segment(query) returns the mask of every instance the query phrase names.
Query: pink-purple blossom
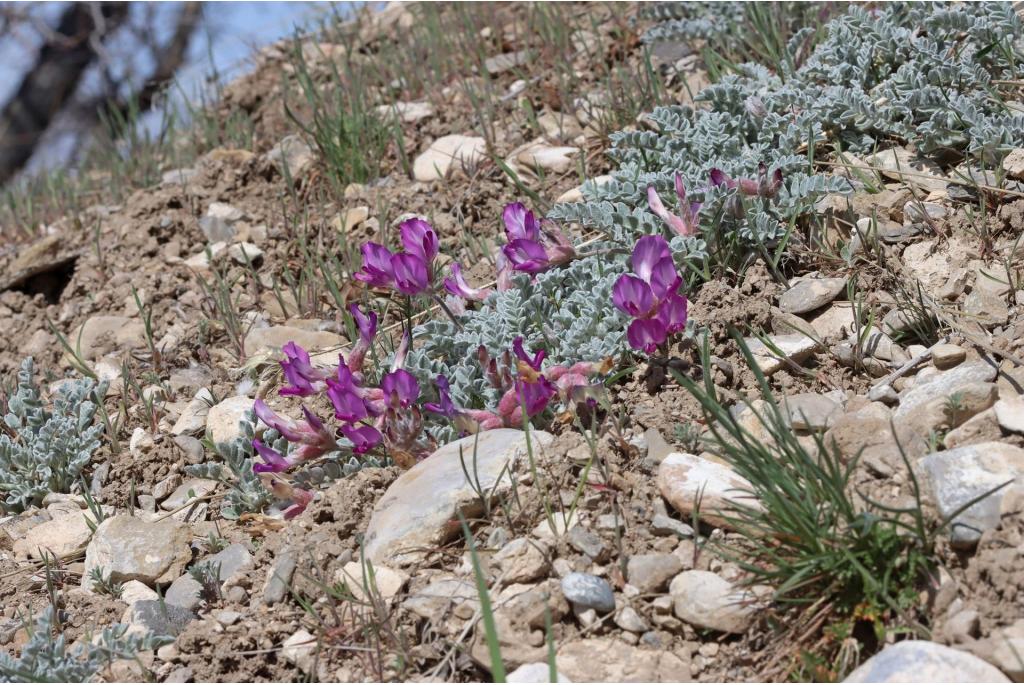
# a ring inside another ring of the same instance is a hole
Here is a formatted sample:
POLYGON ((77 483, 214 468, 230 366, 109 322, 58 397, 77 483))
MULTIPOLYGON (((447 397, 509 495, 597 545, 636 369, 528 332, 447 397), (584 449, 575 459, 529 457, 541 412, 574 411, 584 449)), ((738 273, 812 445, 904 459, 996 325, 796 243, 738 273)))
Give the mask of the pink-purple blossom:
POLYGON ((473 288, 469 286, 464 277, 461 270, 461 266, 457 263, 452 263, 450 267, 451 276, 444 279, 443 284, 446 291, 455 296, 466 300, 483 301, 490 295, 492 291, 486 288, 473 288))
POLYGON ((631 263, 634 273, 620 276, 613 287, 612 299, 616 307, 634 319, 627 330, 627 340, 632 347, 650 354, 666 342, 668 336, 684 329, 687 324, 687 299, 677 291, 683 282, 675 267, 668 244, 662 236, 645 236, 640 238, 634 248, 631 263))
POLYGON ((358 280, 374 287, 390 287, 405 295, 414 296, 426 293, 431 290, 433 281, 433 261, 439 250, 439 243, 436 233, 428 223, 420 219, 415 218, 404 221, 400 226, 401 239, 405 252, 393 253, 384 246, 373 242, 368 243, 362 247, 363 268, 353 276, 358 280))
POLYGON ((287 384, 279 391, 282 396, 310 396, 324 389, 327 373, 312 367, 308 353, 302 347, 293 342, 288 342, 283 346, 282 351, 285 355, 285 359, 279 362, 287 384))
POLYGON ((765 162, 760 162, 758 168, 758 179, 743 178, 733 179, 720 169, 715 168, 710 171, 710 183, 715 186, 724 186, 730 189, 738 189, 740 194, 748 196, 758 196, 771 199, 777 195, 782 185, 783 177, 781 169, 777 169, 769 176, 765 162))
POLYGON ((539 222, 533 213, 519 202, 506 205, 503 214, 507 244, 502 247, 498 274, 499 290, 507 289, 510 278, 509 270, 527 273, 532 276, 572 260, 577 256, 573 245, 557 225, 549 221, 539 222))
POLYGON ((699 230, 698 217, 702 204, 698 202, 688 202, 686 192, 681 174, 677 172, 675 176, 674 186, 678 201, 679 209, 679 215, 671 214, 666 208, 657 192, 653 186, 649 186, 647 191, 649 208, 652 212, 666 223, 673 231, 682 236, 694 236, 699 230))

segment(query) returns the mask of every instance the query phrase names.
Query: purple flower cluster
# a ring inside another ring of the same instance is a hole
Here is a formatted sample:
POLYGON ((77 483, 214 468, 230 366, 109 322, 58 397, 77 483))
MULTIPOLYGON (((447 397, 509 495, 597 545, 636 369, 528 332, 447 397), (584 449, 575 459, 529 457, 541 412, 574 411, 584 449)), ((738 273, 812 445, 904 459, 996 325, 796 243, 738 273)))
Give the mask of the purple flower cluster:
POLYGON ((766 165, 761 161, 758 168, 758 179, 745 178, 733 179, 719 169, 715 168, 710 171, 710 183, 715 186, 724 186, 730 189, 738 189, 740 194, 748 196, 757 196, 767 198, 774 198, 778 193, 782 185, 783 179, 782 171, 778 169, 769 176, 766 165))
POLYGON ((633 273, 620 276, 613 288, 613 302, 617 308, 634 318, 627 331, 627 340, 632 347, 650 354, 665 343, 669 336, 686 328, 688 300, 677 292, 683 282, 676 269, 668 244, 662 236, 650 235, 639 239, 634 248, 631 260, 633 273))
POLYGON ((431 291, 433 284, 433 261, 439 251, 439 241, 431 225, 417 217, 405 221, 399 226, 404 252, 393 253, 382 244, 370 242, 362 247, 363 269, 353 276, 358 280, 374 287, 389 287, 407 296, 415 296, 431 291))
POLYGON ((680 209, 680 215, 673 215, 667 210, 653 186, 648 187, 648 201, 649 207, 654 214, 660 218, 676 233, 683 236, 695 236, 699 229, 698 224, 698 214, 703 204, 696 202, 688 203, 686 191, 683 184, 682 176, 677 172, 675 176, 674 185, 680 209))
POLYGON ((577 256, 571 242, 555 223, 548 221, 539 222, 533 213, 519 202, 506 205, 503 212, 503 218, 507 242, 498 254, 498 290, 508 289, 513 272, 527 273, 532 276, 568 262, 577 256))

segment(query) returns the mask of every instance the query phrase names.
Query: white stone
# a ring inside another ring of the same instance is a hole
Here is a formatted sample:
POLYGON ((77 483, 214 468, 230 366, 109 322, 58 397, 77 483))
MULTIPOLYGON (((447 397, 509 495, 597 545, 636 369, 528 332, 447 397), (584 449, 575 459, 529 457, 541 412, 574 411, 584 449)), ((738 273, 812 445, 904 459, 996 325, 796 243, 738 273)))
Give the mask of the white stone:
MULTIPOLYGON (((477 488, 486 493, 506 491, 511 485, 510 469, 514 469, 526 453, 527 437, 522 431, 511 429, 497 429, 467 437, 444 446, 402 474, 388 489, 375 507, 364 538, 364 555, 374 563, 389 565, 414 561, 452 537, 461 534, 457 512, 462 511, 468 518, 481 506, 477 488), (473 480, 466 479, 467 471, 473 480)), ((554 439, 549 433, 532 430, 529 436, 535 458, 554 439)))
MULTIPOLYGON (((1024 483, 1024 449, 1002 442, 987 442, 934 453, 923 457, 918 463, 925 473, 941 515, 946 518, 971 501, 1008 482, 1024 483)), ((983 532, 998 525, 1000 518, 1000 504, 1009 487, 1005 487, 976 502, 953 519, 951 529, 953 545, 968 547, 975 545, 983 532)))
POLYGON ((210 408, 207 414, 205 428, 207 433, 214 445, 231 443, 241 435, 239 423, 246 413, 253 409, 253 400, 245 395, 228 397, 210 408))
POLYGON ((338 360, 337 354, 341 351, 341 346, 345 344, 345 339, 338 335, 329 331, 309 330, 287 325, 266 327, 253 327, 246 336, 244 344, 248 356, 263 355, 277 356, 281 354, 281 348, 289 342, 294 342, 305 349, 313 356, 316 351, 331 348, 331 353, 335 366, 338 360))
POLYGON ((579 148, 568 146, 550 146, 543 143, 532 145, 518 154, 516 158, 518 162, 536 171, 542 171, 559 174, 568 172, 573 167, 574 159, 580 152, 579 148))
POLYGON ((415 123, 423 119, 434 116, 434 107, 428 102, 423 102, 397 102, 391 105, 381 105, 377 107, 377 111, 380 116, 385 117, 391 115, 396 115, 403 123, 415 123))
POLYGON ((854 670, 843 682, 850 683, 927 683, 946 682, 965 683, 984 682, 1005 683, 1012 682, 997 669, 984 661, 966 652, 927 641, 917 640, 906 640, 887 647, 854 670))
MULTIPOLYGON (((549 664, 541 662, 534 662, 532 663, 524 664, 507 675, 506 682, 511 683, 550 683, 550 669, 549 664)), ((572 683, 569 679, 559 671, 556 671, 558 683, 572 683)))
POLYGON ((227 250, 227 255, 238 264, 246 265, 251 263, 254 264, 263 257, 263 251, 251 242, 239 242, 231 245, 227 250))
POLYGON ((1008 431, 1018 433, 1024 433, 1024 397, 1018 396, 998 400, 994 406, 995 414, 999 424, 1002 428, 1008 431))
POLYGON ((819 344, 809 336, 798 334, 768 336, 770 341, 782 354, 782 358, 758 338, 748 338, 744 340, 748 347, 755 362, 765 376, 770 376, 786 366, 786 359, 797 364, 803 362, 819 349, 819 344))
POLYGON ((749 627, 757 610, 762 606, 766 588, 757 586, 747 589, 738 587, 714 573, 692 569, 679 574, 672 582, 669 590, 674 602, 674 612, 678 618, 697 627, 721 632, 741 634, 749 627))
POLYGON ((351 561, 336 572, 334 579, 336 583, 343 583, 358 601, 369 602, 371 597, 389 602, 399 594, 409 578, 408 573, 377 564, 368 564, 364 572, 363 564, 358 561, 351 561), (370 571, 372 567, 372 585, 370 578, 370 571))
POLYGON ((316 156, 312 148, 298 135, 293 134, 285 137, 267 153, 266 157, 279 171, 283 175, 286 171, 292 179, 301 179, 315 165, 316 156))
POLYGON ((486 158, 486 142, 484 138, 458 135, 448 135, 438 139, 423 153, 418 156, 414 162, 413 172, 415 180, 425 182, 446 178, 450 172, 475 166, 486 158))
POLYGON ((200 389, 184 409, 172 428, 171 432, 175 435, 192 434, 197 433, 205 428, 208 412, 214 401, 209 389, 204 387, 200 389))
POLYGON ((282 645, 281 656, 289 663, 293 664, 306 674, 310 674, 314 668, 316 653, 318 649, 318 641, 316 637, 304 629, 300 629, 286 639, 282 645))
POLYGON ((79 510, 40 524, 32 528, 21 538, 16 540, 13 545, 13 551, 17 559, 43 559, 43 552, 61 558, 83 551, 88 544, 92 533, 87 521, 94 521, 93 514, 79 510))
POLYGON ((692 514, 700 496, 699 515, 702 520, 717 526, 728 526, 728 516, 736 516, 736 505, 757 509, 762 507, 749 493, 753 486, 726 465, 690 454, 676 452, 669 455, 658 465, 657 486, 662 496, 685 518, 692 514))

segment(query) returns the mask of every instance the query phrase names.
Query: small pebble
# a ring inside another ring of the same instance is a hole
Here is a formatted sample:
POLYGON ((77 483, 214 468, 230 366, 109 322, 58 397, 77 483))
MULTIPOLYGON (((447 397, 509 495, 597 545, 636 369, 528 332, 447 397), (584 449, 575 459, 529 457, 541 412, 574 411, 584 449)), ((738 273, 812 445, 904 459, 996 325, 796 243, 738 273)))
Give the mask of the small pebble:
POLYGON ((966 357, 966 351, 962 348, 956 345, 950 344, 940 344, 932 348, 932 360, 935 367, 943 370, 955 367, 965 361, 966 357))

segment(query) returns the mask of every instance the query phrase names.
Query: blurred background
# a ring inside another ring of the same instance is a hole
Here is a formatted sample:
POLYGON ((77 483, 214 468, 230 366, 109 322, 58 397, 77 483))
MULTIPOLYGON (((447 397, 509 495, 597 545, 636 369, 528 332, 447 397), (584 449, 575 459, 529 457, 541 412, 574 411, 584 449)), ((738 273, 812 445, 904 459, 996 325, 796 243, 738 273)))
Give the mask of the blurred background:
POLYGON ((57 169, 72 170, 89 144, 104 140, 103 131, 123 127, 126 120, 137 121, 136 134, 152 136, 183 122, 195 108, 215 102, 220 87, 252 65, 253 57, 261 47, 311 28, 328 19, 348 16, 361 2, 0 2, 0 187, 40 172, 57 169))

